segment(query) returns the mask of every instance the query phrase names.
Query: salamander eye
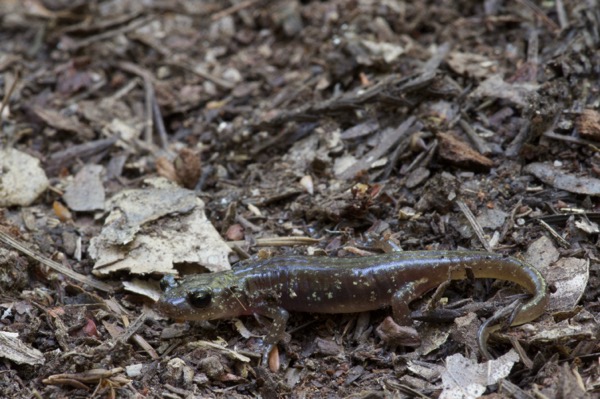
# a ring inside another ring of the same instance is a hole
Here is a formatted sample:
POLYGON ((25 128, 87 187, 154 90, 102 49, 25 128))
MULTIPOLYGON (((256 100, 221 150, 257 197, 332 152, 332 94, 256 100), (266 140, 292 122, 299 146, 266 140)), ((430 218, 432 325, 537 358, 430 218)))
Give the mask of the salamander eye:
POLYGON ((200 308, 205 308, 209 306, 211 302, 211 294, 209 291, 198 290, 188 293, 188 301, 193 307, 200 308))

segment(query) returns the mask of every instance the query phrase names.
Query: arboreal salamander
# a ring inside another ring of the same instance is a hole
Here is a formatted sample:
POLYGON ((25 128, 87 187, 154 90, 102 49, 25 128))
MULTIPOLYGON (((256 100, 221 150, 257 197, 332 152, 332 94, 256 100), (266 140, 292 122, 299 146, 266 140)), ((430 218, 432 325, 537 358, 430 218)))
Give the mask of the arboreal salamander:
MULTIPOLYGON (((257 261, 245 261, 228 271, 187 276, 168 287, 157 304, 158 310, 171 318, 190 320, 210 320, 254 314, 265 316, 273 320, 272 327, 266 338, 267 352, 284 337, 289 311, 324 313, 347 313, 368 311, 391 306, 394 320, 400 325, 411 325, 409 303, 428 291, 449 280, 462 280, 471 275, 477 278, 491 278, 511 281, 523 287, 532 297, 518 309, 511 321, 511 325, 520 325, 536 319, 544 312, 549 296, 547 285, 541 274, 532 266, 515 258, 484 252, 458 251, 408 251, 365 257, 337 258, 297 256, 283 256, 257 261)), ((480 347, 485 354, 485 334, 480 331, 480 347)))

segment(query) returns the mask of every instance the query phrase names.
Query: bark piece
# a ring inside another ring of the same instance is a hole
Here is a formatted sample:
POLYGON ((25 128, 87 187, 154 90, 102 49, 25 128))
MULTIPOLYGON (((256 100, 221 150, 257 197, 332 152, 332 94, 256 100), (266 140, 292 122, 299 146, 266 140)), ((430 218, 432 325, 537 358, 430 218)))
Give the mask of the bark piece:
POLYGON ((174 166, 178 181, 186 188, 190 189, 194 189, 201 175, 201 164, 199 155, 184 147, 174 161, 174 166))
POLYGON ((480 169, 487 170, 493 166, 493 161, 477 152, 467 143, 461 140, 449 133, 438 133, 437 136, 440 141, 438 153, 441 158, 450 163, 461 168, 472 169, 480 169))
POLYGON ((94 136, 93 130, 81 123, 74 117, 68 117, 63 115, 59 112, 51 109, 39 107, 35 107, 33 111, 35 115, 48 125, 58 130, 69 132, 78 135, 82 138, 88 140, 92 139, 94 136))
POLYGON ((577 128, 581 136, 587 139, 596 141, 600 141, 600 113, 595 110, 588 109, 583 111, 581 115, 577 118, 576 123, 577 128))
POLYGON ((373 164, 392 148, 403 138, 407 136, 410 131, 409 129, 413 124, 416 118, 410 117, 396 128, 387 128, 382 133, 378 144, 362 158, 351 165, 346 169, 339 173, 338 178, 343 179, 349 179, 353 177, 362 170, 367 170, 372 167, 373 164))
POLYGON ((30 347, 26 345, 18 338, 16 333, 4 332, 0 332, 0 357, 9 359, 19 364, 27 364, 31 365, 40 364, 44 364, 45 361, 43 353, 36 349, 30 347))

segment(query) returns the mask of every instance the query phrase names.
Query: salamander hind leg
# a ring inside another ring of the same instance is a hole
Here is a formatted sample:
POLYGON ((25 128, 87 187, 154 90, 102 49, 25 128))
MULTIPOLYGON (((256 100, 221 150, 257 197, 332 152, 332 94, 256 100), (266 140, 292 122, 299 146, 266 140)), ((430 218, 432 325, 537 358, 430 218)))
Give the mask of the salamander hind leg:
POLYGON ((409 306, 412 301, 418 298, 430 289, 427 279, 422 279, 410 282, 409 282, 402 286, 399 290, 395 292, 391 299, 391 304, 394 321, 400 325, 408 326, 412 326, 412 320, 410 316, 411 312, 409 306))
POLYGON ((393 318, 387 317, 377 328, 377 333, 382 340, 387 344, 393 347, 400 346, 405 346, 416 347, 420 346, 420 338, 418 333, 412 326, 412 320, 410 317, 410 310, 409 306, 410 302, 418 297, 429 288, 425 286, 426 281, 414 281, 406 284, 393 295, 390 304, 392 308, 393 318))

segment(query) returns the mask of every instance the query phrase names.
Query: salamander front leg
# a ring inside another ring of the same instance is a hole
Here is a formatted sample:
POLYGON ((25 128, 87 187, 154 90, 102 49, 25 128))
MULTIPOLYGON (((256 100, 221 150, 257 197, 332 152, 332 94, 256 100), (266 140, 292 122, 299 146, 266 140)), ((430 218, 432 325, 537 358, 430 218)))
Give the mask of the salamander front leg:
POLYGON ((284 339, 287 322, 289 318, 289 313, 284 309, 280 307, 269 306, 265 306, 257 309, 254 313, 270 318, 272 322, 270 329, 265 338, 265 347, 262 358, 262 363, 263 365, 267 364, 268 357, 271 351, 276 344, 284 339))

